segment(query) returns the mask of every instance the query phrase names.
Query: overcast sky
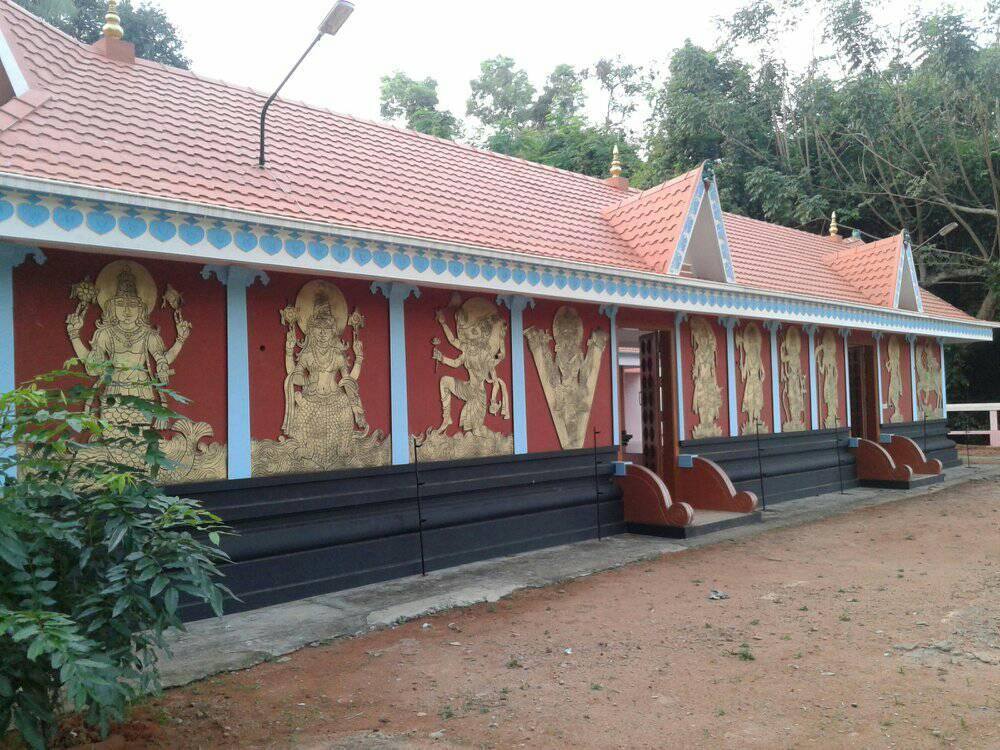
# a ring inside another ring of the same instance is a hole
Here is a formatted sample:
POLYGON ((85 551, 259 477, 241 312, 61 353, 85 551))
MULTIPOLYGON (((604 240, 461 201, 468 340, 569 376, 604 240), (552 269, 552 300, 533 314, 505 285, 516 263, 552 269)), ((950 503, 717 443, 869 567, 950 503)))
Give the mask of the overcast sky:
MULTIPOLYGON (((715 18, 729 16, 743 0, 615 0, 611 3, 583 0, 354 0, 356 10, 336 37, 323 39, 281 94, 340 112, 379 120, 379 78, 399 68, 417 79, 430 76, 438 80, 442 105, 464 118, 469 80, 477 76, 480 61, 498 54, 512 56, 538 87, 554 66, 563 63, 587 67, 599 58, 620 54, 631 62, 665 61, 686 38, 710 47, 718 39, 715 18)), ((316 26, 334 0, 158 0, 182 33, 194 72, 270 93, 314 36, 316 26)), ((790 55, 806 60, 823 34, 820 19, 811 19, 785 46, 790 55)), ((885 0, 889 16, 900 20, 912 3, 907 0, 885 0)), ((980 2, 958 0, 955 5, 977 7, 980 2)), ((595 115, 604 104, 595 100, 590 103, 595 115)))

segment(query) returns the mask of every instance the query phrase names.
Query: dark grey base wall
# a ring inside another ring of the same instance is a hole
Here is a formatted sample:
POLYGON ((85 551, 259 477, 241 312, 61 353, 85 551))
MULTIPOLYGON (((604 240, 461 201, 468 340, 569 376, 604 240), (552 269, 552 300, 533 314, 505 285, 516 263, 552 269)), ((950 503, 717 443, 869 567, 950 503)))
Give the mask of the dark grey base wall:
MULTIPOLYGON (((171 492, 200 500, 240 534, 223 541, 233 563, 225 565, 226 584, 244 601, 227 603, 226 612, 239 611, 420 573, 420 547, 415 479, 412 467, 386 467, 315 475, 215 482, 169 488, 171 492)), ((425 552, 427 570, 597 537, 598 518, 595 497, 595 462, 593 450, 574 451, 427 464, 420 470, 425 552)), ((609 448, 598 451, 597 474, 601 493, 600 512, 601 533, 607 535, 624 532, 621 497, 612 479, 614 451, 609 448)), ((183 608, 184 619, 193 620, 211 615, 206 606, 188 603, 183 608)))
POLYGON ((960 465, 961 461, 957 450, 956 443, 948 437, 947 420, 940 419, 926 421, 926 441, 925 437, 925 426, 923 422, 886 423, 881 425, 881 432, 885 434, 892 433, 899 434, 914 440, 924 451, 926 457, 939 459, 946 468, 960 465))
POLYGON ((838 432, 832 429, 802 432, 760 435, 760 464, 757 455, 757 444, 755 436, 711 438, 681 442, 681 452, 695 454, 714 460, 725 470, 737 489, 755 492, 764 504, 777 502, 840 490, 842 480, 845 488, 858 486, 854 457, 847 447, 849 433, 843 429, 838 432), (763 469, 763 493, 762 488, 760 465, 763 469))

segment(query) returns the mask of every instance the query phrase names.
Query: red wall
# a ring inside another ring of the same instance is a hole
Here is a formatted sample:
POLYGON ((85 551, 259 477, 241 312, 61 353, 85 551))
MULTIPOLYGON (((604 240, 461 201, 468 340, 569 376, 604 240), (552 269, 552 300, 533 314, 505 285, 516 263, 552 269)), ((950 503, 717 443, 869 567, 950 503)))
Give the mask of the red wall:
MULTIPOLYGON (((182 315, 192 324, 192 331, 172 367, 175 371, 168 386, 191 401, 187 405, 171 404, 171 408, 192 420, 210 423, 214 431, 213 442, 225 443, 227 438, 225 289, 214 277, 208 281, 200 276, 200 264, 132 259, 148 270, 156 284, 158 297, 149 317, 152 325, 159 328, 167 349, 175 342, 175 329, 172 309, 161 307, 162 294, 168 283, 183 295, 182 315)), ((76 301, 70 298, 71 286, 89 276, 93 282, 104 266, 120 257, 45 249, 48 261, 41 266, 29 261, 14 269, 15 375, 19 382, 60 367, 75 354, 66 331, 66 317, 75 310, 76 301)), ((89 310, 79 338, 89 347, 101 309, 95 304, 89 310)))
POLYGON ((902 334, 886 334, 881 341, 881 361, 882 399, 886 406, 883 411, 882 423, 890 423, 893 413, 888 400, 890 381, 889 371, 887 365, 889 361, 888 354, 889 340, 895 337, 898 341, 900 346, 900 354, 899 359, 902 388, 902 395, 899 402, 902 421, 913 421, 912 410, 911 381, 910 372, 910 345, 902 334))
MULTIPOLYGON (((593 429, 598 429, 597 444, 604 446, 613 444, 612 425, 610 321, 606 316, 600 314, 598 306, 578 304, 572 306, 580 315, 584 328, 584 347, 593 330, 603 330, 609 333, 609 344, 605 351, 595 389, 585 446, 593 446, 593 429)), ((562 450, 542 387, 540 378, 532 356, 526 345, 523 341, 525 367, 528 444, 529 453, 562 450)), ((535 309, 527 308, 522 316, 525 331, 531 326, 551 332, 555 313, 564 303, 548 300, 537 300, 535 309)))
MULTIPOLYGON (((438 309, 445 310, 447 325, 455 334, 455 309, 450 306, 454 291, 428 287, 422 288, 420 299, 408 298, 405 309, 408 387, 409 429, 411 435, 423 434, 430 428, 441 424, 441 407, 439 384, 442 377, 448 374, 465 381, 469 376, 465 368, 454 369, 434 361, 431 354, 434 348, 433 339, 438 339, 437 348, 447 357, 456 357, 461 353, 449 344, 435 316, 438 309)), ((506 357, 497 368, 497 373, 507 385, 511 400, 511 415, 513 411, 513 394, 511 386, 510 327, 509 312, 506 307, 497 305, 500 314, 507 323, 506 357)), ((513 419, 503 419, 500 414, 492 415, 487 413, 485 424, 488 429, 507 436, 513 433, 513 419)), ((452 424, 447 431, 448 436, 460 433, 459 418, 464 402, 453 397, 451 401, 452 424)), ((495 296, 463 293, 459 296, 463 303, 472 296, 479 296, 495 304, 495 296)))
MULTIPOLYGON (((691 439, 694 427, 699 423, 698 417, 693 410, 693 395, 694 391, 693 374, 693 352, 690 319, 683 322, 680 332, 684 398, 685 434, 681 439, 691 439)), ((722 403, 716 420, 721 429, 720 436, 728 436, 729 432, 726 339, 725 329, 719 324, 716 318, 707 316, 696 316, 705 318, 711 326, 716 338, 716 380, 721 392, 722 403)))
MULTIPOLYGON (((762 321, 753 321, 761 333, 761 356, 765 374, 763 386, 763 406, 760 419, 763 423, 760 427, 761 433, 773 431, 773 411, 771 357, 770 333, 764 326, 762 321)), ((741 353, 740 347, 736 346, 736 378, 737 410, 741 434, 754 435, 757 427, 749 422, 749 417, 743 410, 743 394, 745 382, 740 373, 741 353)), ((742 321, 736 327, 734 333, 738 333, 745 329, 749 321, 742 321)))
MULTIPOLYGON (((336 285, 345 297, 349 314, 357 308, 365 318, 365 325, 360 330, 364 356, 359 382, 359 389, 367 420, 371 427, 390 434, 389 340, 388 335, 388 302, 382 294, 371 294, 370 283, 359 280, 280 273, 273 273, 267 286, 256 283, 247 291, 250 384, 251 396, 251 434, 254 439, 275 439, 279 437, 284 414, 283 383, 286 375, 284 346, 287 328, 281 324, 280 313, 283 308, 294 305, 299 290, 315 277, 336 285)), ((344 331, 350 345, 350 331, 344 331)), ((298 331, 299 340, 303 339, 302 331, 298 331)))

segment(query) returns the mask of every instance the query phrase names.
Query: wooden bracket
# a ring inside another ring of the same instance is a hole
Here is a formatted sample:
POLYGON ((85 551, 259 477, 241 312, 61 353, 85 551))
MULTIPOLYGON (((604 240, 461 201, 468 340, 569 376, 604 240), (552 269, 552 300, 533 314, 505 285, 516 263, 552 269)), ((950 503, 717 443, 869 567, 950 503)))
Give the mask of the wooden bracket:
POLYGON ((890 454, 897 465, 905 465, 910 467, 914 474, 925 475, 937 475, 943 472, 943 463, 937 459, 928 459, 917 443, 910 438, 897 434, 891 434, 891 441, 884 445, 885 450, 890 454))
POLYGON ((688 503, 672 502, 667 486, 654 472, 635 464, 626 464, 625 476, 616 476, 615 480, 623 494, 624 514, 626 523, 631 525, 653 527, 671 526, 682 527, 690 525, 694 517, 694 511, 688 503))
POLYGON ((880 444, 866 439, 857 439, 857 446, 852 449, 855 453, 857 475, 859 480, 863 481, 884 482, 910 482, 914 473, 910 466, 897 464, 892 455, 880 444))
POLYGON ((757 509, 758 499, 755 493, 747 491, 737 491, 729 477, 719 465, 709 459, 698 456, 689 456, 678 471, 678 494, 687 503, 697 510, 714 510, 749 513, 757 509))

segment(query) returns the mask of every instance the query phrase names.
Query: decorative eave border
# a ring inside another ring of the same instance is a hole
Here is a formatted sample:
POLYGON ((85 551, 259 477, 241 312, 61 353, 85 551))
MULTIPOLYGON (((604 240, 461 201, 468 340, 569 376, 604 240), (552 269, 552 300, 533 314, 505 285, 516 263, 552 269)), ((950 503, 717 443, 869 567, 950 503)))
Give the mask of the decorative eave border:
POLYGON ((871 307, 823 301, 741 287, 600 266, 555 261, 392 234, 299 221, 73 185, 63 185, 12 175, 0 175, 0 239, 91 250, 151 255, 198 262, 243 264, 271 270, 344 275, 432 286, 436 285, 626 306, 905 333, 957 340, 992 341, 992 323, 974 324, 871 307))
POLYGON ((904 231, 903 234, 896 283, 892 303, 894 307, 899 308, 903 280, 906 275, 914 290, 917 312, 922 313, 923 307, 915 266, 909 233, 904 231))
POLYGON ((668 270, 671 275, 679 274, 685 261, 688 248, 702 204, 707 195, 726 280, 730 284, 735 283, 735 275, 719 196, 715 179, 702 174, 698 179, 695 191, 689 204, 680 236, 668 270))

